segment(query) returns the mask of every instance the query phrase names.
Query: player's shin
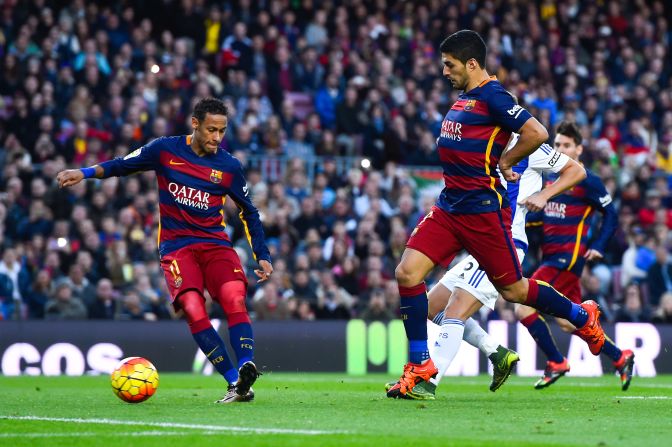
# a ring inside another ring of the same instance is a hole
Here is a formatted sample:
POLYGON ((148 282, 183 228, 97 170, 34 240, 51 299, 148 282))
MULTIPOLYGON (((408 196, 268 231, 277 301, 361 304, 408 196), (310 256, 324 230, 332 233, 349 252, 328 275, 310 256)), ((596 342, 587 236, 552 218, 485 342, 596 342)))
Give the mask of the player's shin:
POLYGON ((234 384, 238 379, 238 372, 234 367, 229 357, 222 339, 212 326, 210 321, 206 318, 194 322, 189 325, 194 339, 201 350, 219 373, 226 379, 229 384, 234 384))
POLYGON ((239 367, 248 361, 253 361, 254 357, 254 341, 252 328, 250 319, 247 313, 237 313, 228 316, 229 334, 230 343, 236 355, 237 362, 239 367))
POLYGON ((230 343, 236 355, 237 363, 239 368, 245 363, 254 359, 254 341, 251 321, 246 306, 245 301, 247 289, 246 285, 243 281, 235 280, 226 282, 220 286, 217 298, 227 317, 230 343))
POLYGON ((529 279, 529 284, 527 296, 524 304, 545 313, 558 317, 566 319, 578 328, 583 327, 588 320, 588 314, 586 310, 580 306, 571 302, 568 298, 561 294, 548 284, 534 279, 529 279))
POLYGON ((427 325, 426 320, 428 312, 428 303, 425 282, 412 287, 407 287, 399 286, 401 316, 409 343, 409 359, 411 363, 421 364, 429 358, 429 352, 427 346, 427 325))
POLYGON ((491 355, 497 352, 497 350, 499 343, 492 338, 473 318, 469 318, 465 321, 464 332, 464 341, 477 348, 484 354, 489 357, 491 355))
POLYGON ((443 376, 455 357, 458 351, 463 338, 465 328, 465 324, 462 320, 450 318, 444 318, 436 341, 432 349, 432 358, 438 370, 437 376, 430 381, 437 386, 443 376))
POLYGON ((564 357, 558 349, 549 327, 545 320, 538 312, 535 312, 520 320, 520 321, 527 329, 537 344, 547 357, 548 360, 557 363, 563 363, 564 357))

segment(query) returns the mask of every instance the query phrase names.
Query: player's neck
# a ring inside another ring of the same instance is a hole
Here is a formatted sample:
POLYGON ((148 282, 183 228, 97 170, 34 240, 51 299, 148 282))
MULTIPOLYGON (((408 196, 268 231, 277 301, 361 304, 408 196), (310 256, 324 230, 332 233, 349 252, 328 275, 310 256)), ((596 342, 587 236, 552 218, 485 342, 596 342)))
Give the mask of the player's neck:
POLYGON ((190 137, 190 146, 192 150, 198 157, 202 157, 208 154, 207 153, 201 146, 200 146, 195 138, 196 137, 193 133, 190 137))
POLYGON ((490 80, 491 78, 487 71, 484 69, 477 72, 475 72, 473 77, 469 81, 466 88, 465 88, 464 92, 467 92, 475 88, 476 88, 490 80))

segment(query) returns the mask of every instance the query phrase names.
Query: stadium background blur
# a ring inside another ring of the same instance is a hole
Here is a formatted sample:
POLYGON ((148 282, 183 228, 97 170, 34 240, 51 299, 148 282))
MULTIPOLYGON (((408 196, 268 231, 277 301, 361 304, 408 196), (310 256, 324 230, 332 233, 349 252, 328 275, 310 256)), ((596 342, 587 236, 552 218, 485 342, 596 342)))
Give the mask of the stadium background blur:
MULTIPOLYGON (((601 177, 617 203, 620 225, 601 262, 588 264, 582 279, 585 297, 599 300, 609 321, 672 321, 672 269, 670 262, 672 215, 672 57, 670 53, 672 7, 662 1, 497 1, 480 2, 440 0, 422 2, 349 0, 330 2, 287 0, 223 2, 191 0, 86 1, 6 0, 0 4, 0 220, 0 297, 3 319, 174 319, 156 250, 158 199, 153 173, 86 183, 61 191, 54 180, 58 170, 87 166, 131 151, 159 136, 190 133, 190 110, 195 101, 207 95, 225 99, 231 116, 223 148, 242 160, 274 259, 275 275, 262 287, 251 286, 248 306, 256 320, 360 318, 385 321, 396 318, 399 298, 393 272, 408 236, 441 189, 435 144, 442 119, 457 95, 442 78, 438 44, 449 34, 465 27, 481 32, 489 48, 487 67, 550 131, 563 119, 576 120, 585 136, 583 162, 601 177)), ((227 229, 250 273, 254 264, 234 208, 227 209, 227 229)), ((538 265, 540 233, 532 231, 526 273, 538 265)), ((496 310, 480 318, 513 320, 512 308, 501 300, 496 310)))

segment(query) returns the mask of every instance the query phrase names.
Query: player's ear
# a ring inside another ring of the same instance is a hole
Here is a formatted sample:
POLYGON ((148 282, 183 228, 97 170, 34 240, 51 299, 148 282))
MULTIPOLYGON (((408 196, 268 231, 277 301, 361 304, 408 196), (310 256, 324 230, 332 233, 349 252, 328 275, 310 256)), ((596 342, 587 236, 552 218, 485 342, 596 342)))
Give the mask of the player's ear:
POLYGON ((193 116, 192 115, 191 120, 192 129, 195 130, 198 128, 199 124, 199 122, 197 118, 193 116))

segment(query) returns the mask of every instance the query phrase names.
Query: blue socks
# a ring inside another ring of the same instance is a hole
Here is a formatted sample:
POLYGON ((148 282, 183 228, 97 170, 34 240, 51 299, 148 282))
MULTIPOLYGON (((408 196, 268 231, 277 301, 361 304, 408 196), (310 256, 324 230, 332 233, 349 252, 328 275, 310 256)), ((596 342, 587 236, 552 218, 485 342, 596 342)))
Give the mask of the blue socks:
POLYGON ((244 322, 228 327, 231 346, 233 347, 238 363, 238 367, 242 366, 245 362, 253 360, 254 341, 253 336, 252 327, 249 322, 244 322))
POLYGON ((602 349, 601 353, 611 358, 613 362, 618 362, 622 356, 622 352, 614 343, 608 336, 605 336, 605 342, 602 349))
POLYGON ((426 291, 426 287, 424 282, 412 287, 407 287, 399 286, 401 316, 409 343, 409 360, 411 363, 420 364, 429 359, 429 352, 427 344, 427 329, 428 301, 426 291))
POLYGON ((568 298, 561 294, 548 284, 534 279, 529 279, 529 284, 528 295, 525 304, 542 312, 558 317, 566 319, 578 328, 582 328, 586 323, 588 319, 588 313, 580 306, 571 302, 568 298))
POLYGON ((557 348, 555 341, 546 322, 541 315, 536 312, 521 320, 520 321, 527 329, 537 344, 551 362, 561 363, 564 357, 557 348))
POLYGON ((232 363, 226 350, 224 342, 212 326, 207 318, 195 322, 190 325, 193 337, 200 349, 206 356, 213 365, 216 370, 224 377, 229 384, 235 383, 238 379, 238 373, 232 363))

